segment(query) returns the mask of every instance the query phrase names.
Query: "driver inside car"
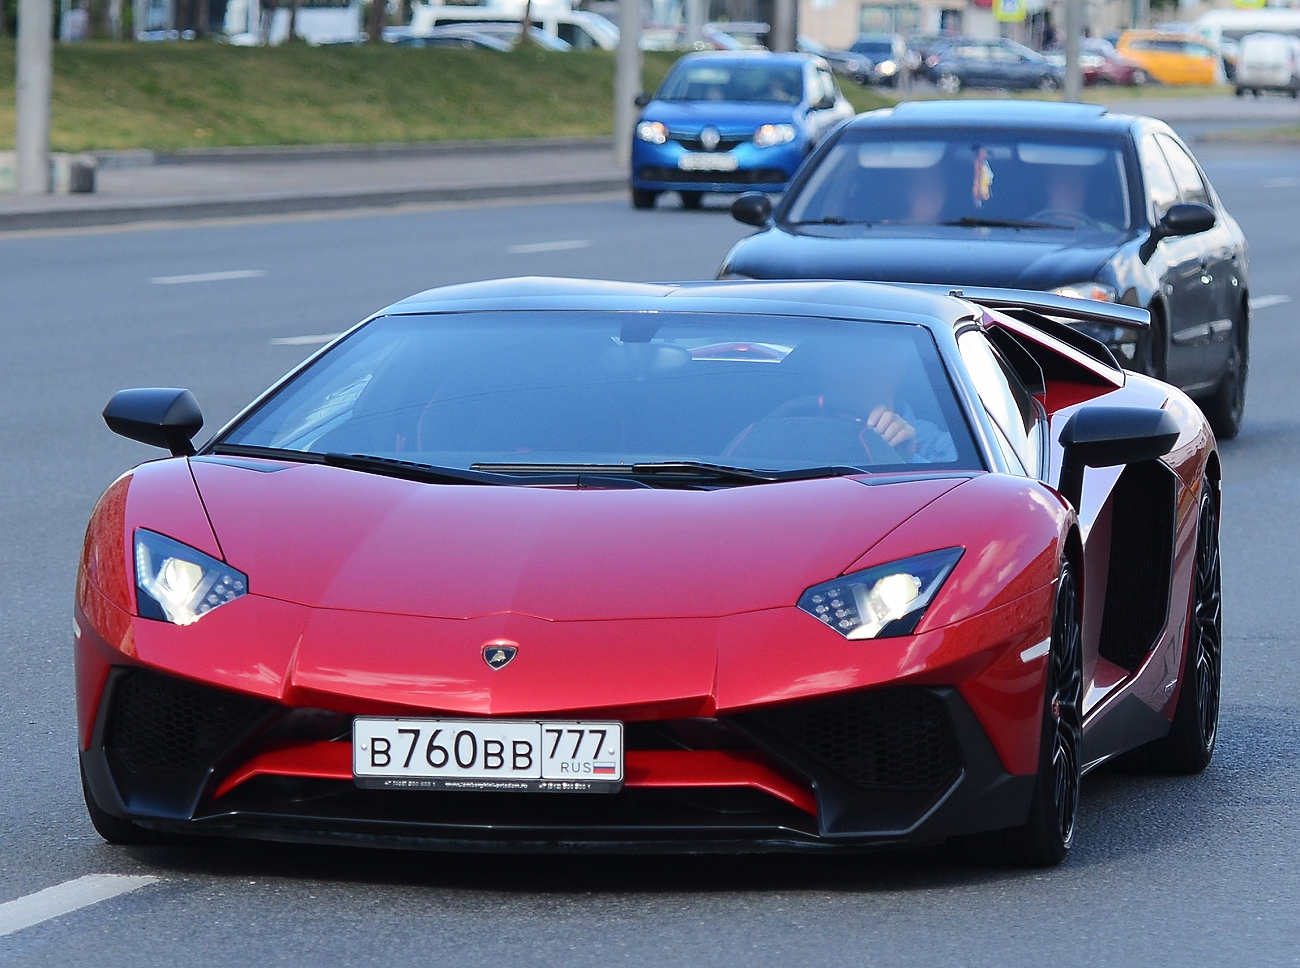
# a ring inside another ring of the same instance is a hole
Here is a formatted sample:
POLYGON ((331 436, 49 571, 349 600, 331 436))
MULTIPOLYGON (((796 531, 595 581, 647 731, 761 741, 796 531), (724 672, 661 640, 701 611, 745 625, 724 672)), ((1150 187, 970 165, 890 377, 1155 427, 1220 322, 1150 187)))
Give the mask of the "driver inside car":
POLYGON ((811 369, 819 392, 787 401, 741 432, 723 452, 728 457, 762 456, 766 452, 792 454, 809 461, 880 464, 903 463, 939 463, 955 461, 958 457, 951 435, 934 423, 921 418, 898 392, 917 352, 909 341, 900 339, 838 341, 833 350, 817 339, 808 341, 792 352, 786 362, 811 369))

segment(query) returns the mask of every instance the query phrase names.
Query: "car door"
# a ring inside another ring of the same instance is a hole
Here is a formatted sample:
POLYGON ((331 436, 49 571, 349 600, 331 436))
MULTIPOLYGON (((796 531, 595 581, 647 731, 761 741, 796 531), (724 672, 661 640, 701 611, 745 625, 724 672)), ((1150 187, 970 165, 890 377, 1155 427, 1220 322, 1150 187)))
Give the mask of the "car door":
MULTIPOLYGON (((1154 248, 1147 265, 1160 286, 1167 312, 1167 337, 1164 379, 1179 386, 1195 383, 1203 369, 1204 341, 1208 332, 1211 313, 1206 284, 1202 282, 1201 252, 1202 243, 1197 236, 1163 238, 1154 248)), ((1157 224, 1169 207, 1180 200, 1177 184, 1156 136, 1148 132, 1139 143, 1139 154, 1147 198, 1148 217, 1152 226, 1157 224)))
POLYGON ((843 117, 840 108, 841 96, 833 75, 823 68, 817 67, 810 72, 808 97, 810 106, 808 116, 814 144, 819 143, 825 136, 843 117))
POLYGON ((987 87, 990 81, 990 66, 988 45, 971 43, 952 46, 948 55, 941 64, 937 73, 951 72, 960 78, 964 86, 973 87, 987 87))
POLYGON ((1024 86, 1021 58, 1015 51, 1003 45, 993 44, 988 46, 989 84, 1001 88, 1016 89, 1024 86))
MULTIPOLYGON (((1198 381, 1214 381, 1227 363, 1240 307, 1239 258, 1232 232, 1221 216, 1214 227, 1187 240, 1197 242, 1200 291, 1200 299, 1204 300, 1207 330, 1200 334, 1200 373, 1198 381)), ((1208 186, 1197 164, 1181 143, 1161 133, 1157 138, 1172 171, 1182 201, 1216 208, 1208 186)))

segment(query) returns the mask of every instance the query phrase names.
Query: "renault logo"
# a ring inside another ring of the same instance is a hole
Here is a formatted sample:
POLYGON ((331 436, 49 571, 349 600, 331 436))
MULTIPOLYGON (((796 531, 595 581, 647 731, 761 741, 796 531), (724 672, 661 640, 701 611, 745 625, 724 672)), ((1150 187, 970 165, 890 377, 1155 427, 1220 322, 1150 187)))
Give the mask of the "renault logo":
POLYGON ((709 151, 715 150, 719 145, 721 138, 719 133, 716 128, 710 126, 703 129, 700 136, 701 143, 704 148, 709 151))
POLYGON ((511 662, 517 654, 518 650, 516 645, 503 640, 491 642, 483 646, 482 653, 484 660, 489 667, 495 671, 503 668, 511 662))

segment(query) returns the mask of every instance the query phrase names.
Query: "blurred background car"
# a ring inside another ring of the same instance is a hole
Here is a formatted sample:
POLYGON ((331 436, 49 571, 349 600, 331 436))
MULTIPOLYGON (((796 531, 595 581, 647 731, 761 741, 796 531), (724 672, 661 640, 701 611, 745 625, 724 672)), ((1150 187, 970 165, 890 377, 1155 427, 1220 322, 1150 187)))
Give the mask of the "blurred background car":
MULTIPOLYGON (((581 10, 564 10, 551 6, 540 6, 531 21, 534 25, 550 36, 559 38, 575 50, 615 50, 618 45, 619 32, 616 25, 599 14, 581 10)), ((416 0, 411 5, 410 36, 428 36, 435 27, 445 25, 488 24, 519 24, 521 17, 517 14, 490 7, 423 3, 416 0)))
POLYGON ((1286 92, 1293 98, 1300 97, 1300 37, 1270 33, 1259 33, 1246 36, 1240 42, 1234 82, 1236 96, 1241 97, 1248 91, 1257 96, 1264 91, 1286 92))
POLYGON ((945 102, 904 102, 891 111, 867 113, 840 128, 803 168, 774 211, 765 195, 743 195, 733 203, 733 216, 764 229, 735 244, 718 271, 721 278, 844 279, 1038 290, 1147 308, 1152 316, 1149 330, 1080 327, 1107 345, 1125 366, 1177 385, 1198 400, 1221 439, 1235 436, 1242 415, 1249 348, 1248 248, 1243 234, 1186 146, 1167 125, 1154 119, 1111 113, 1103 106, 1014 100, 945 102))
POLYGON ((1143 30, 1132 30, 1121 33, 1115 48, 1122 57, 1139 65, 1152 77, 1161 83, 1175 85, 1212 85, 1221 82, 1224 75, 1219 54, 1197 35, 1143 30))
MULTIPOLYGON (((1100 85, 1135 86, 1148 83, 1150 78, 1145 69, 1122 56, 1109 41, 1098 38, 1082 38, 1080 44, 1080 65, 1084 84, 1089 86, 1100 85)), ((1055 65, 1064 70, 1065 56, 1063 49, 1057 48, 1044 55, 1055 65)))
POLYGON ((935 47, 927 60, 927 73, 941 94, 954 95, 966 88, 1005 89, 1037 89, 1043 91, 1057 91, 1064 82, 1064 72, 1041 54, 1015 42, 1003 39, 987 40, 962 40, 935 47))
POLYGON ((444 49, 451 48, 492 50, 499 52, 508 52, 514 49, 519 32, 517 24, 513 40, 466 25, 436 27, 427 34, 418 36, 407 33, 393 35, 385 32, 384 39, 396 46, 410 48, 444 49))
POLYGON ((835 74, 848 78, 861 85, 867 85, 872 81, 875 66, 872 60, 863 55, 847 51, 835 50, 804 36, 799 36, 797 43, 798 51, 822 57, 830 66, 835 74))
POLYGON ((855 110, 843 96, 826 61, 803 53, 780 54, 744 51, 691 53, 677 61, 652 98, 637 99, 643 109, 636 123, 632 148, 631 197, 634 208, 652 208, 661 192, 678 191, 684 208, 698 208, 706 192, 736 193, 752 188, 781 192, 808 153, 839 123, 853 116, 855 110))
POLYGON ((903 37, 897 34, 866 34, 859 37, 850 48, 850 52, 869 58, 874 65, 871 82, 882 86, 897 87, 903 77, 915 71, 920 62, 918 57, 911 51, 903 37))

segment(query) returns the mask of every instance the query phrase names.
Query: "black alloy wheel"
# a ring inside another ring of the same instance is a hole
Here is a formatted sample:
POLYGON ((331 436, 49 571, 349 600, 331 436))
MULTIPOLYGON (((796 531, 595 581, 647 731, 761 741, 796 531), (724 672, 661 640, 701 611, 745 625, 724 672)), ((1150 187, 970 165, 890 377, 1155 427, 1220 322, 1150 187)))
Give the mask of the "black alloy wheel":
POLYGON ((1202 409, 1218 439, 1227 440, 1235 438, 1239 433, 1244 415, 1246 388, 1249 364, 1248 316, 1244 308, 1234 322, 1232 347, 1224 373, 1214 394, 1202 401, 1202 409))
POLYGON ((1003 862, 1035 867, 1055 866, 1067 857, 1076 835, 1082 771, 1081 762, 1083 681, 1081 620, 1077 584, 1071 564, 1063 561, 1057 587, 1045 688, 1045 699, 1038 774, 1027 823, 1022 826, 991 835, 989 844, 1003 862))
POLYGON ((702 204, 703 193, 698 191, 683 191, 679 192, 681 203, 683 208, 689 210, 697 210, 701 208, 702 204))
POLYGON ((650 209, 654 207, 659 193, 651 190, 638 189, 634 188, 631 191, 631 200, 632 206, 636 209, 650 209))

